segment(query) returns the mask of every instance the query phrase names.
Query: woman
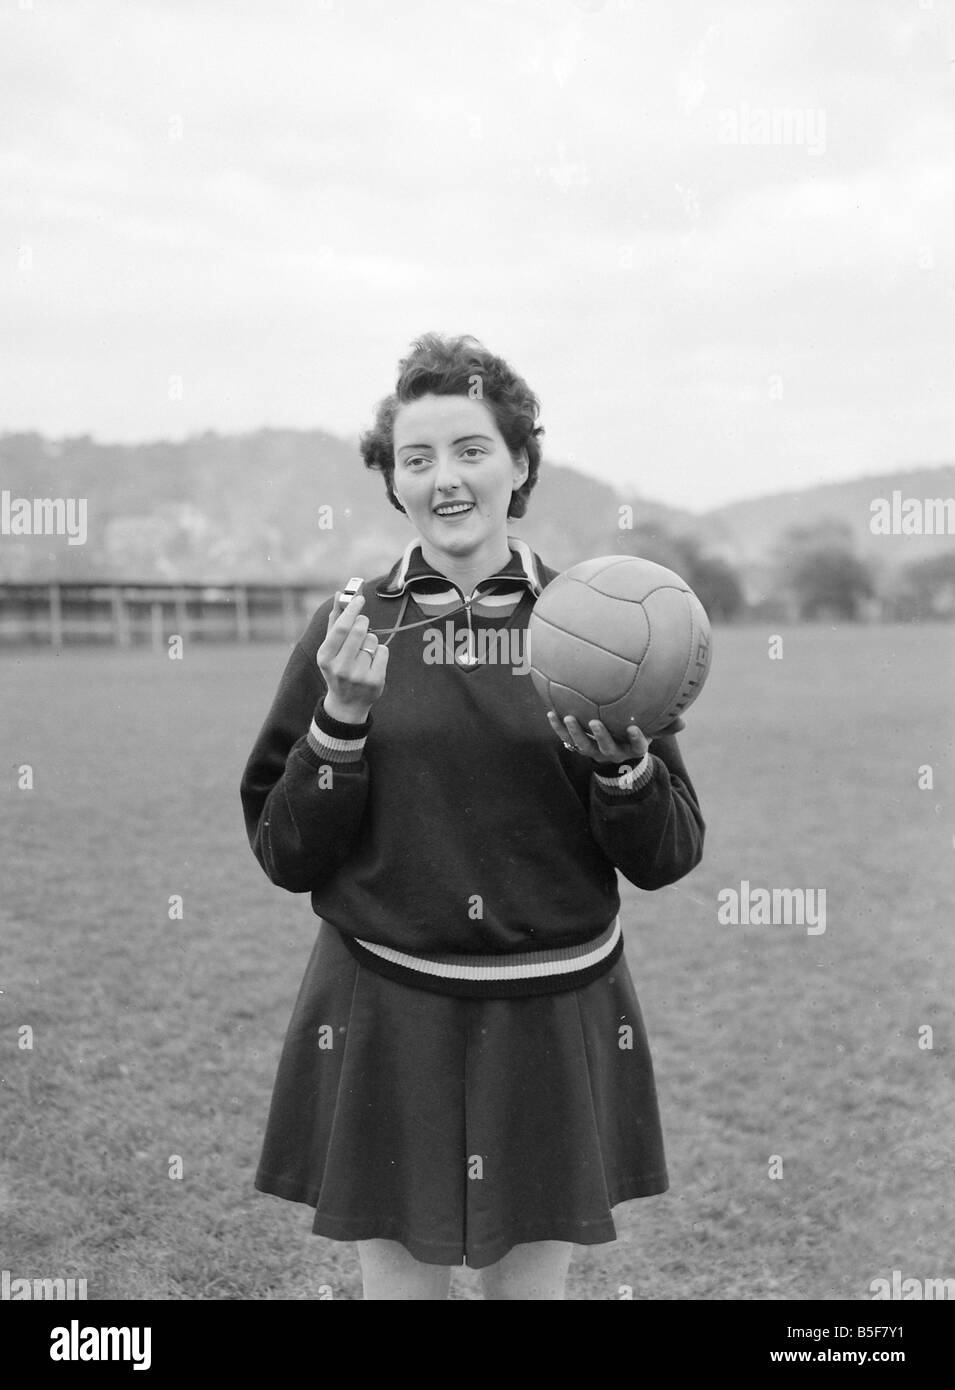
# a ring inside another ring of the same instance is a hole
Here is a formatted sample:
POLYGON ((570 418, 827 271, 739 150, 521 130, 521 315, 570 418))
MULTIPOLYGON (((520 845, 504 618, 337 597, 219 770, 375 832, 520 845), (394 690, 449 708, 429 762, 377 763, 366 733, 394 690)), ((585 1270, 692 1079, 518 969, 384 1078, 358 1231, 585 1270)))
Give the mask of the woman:
POLYGON ((616 869, 639 888, 656 889, 685 876, 701 859, 704 823, 674 736, 682 720, 649 742, 634 725, 624 741, 543 710, 519 650, 536 597, 556 573, 506 530, 508 519, 523 516, 540 464, 538 401, 515 371, 472 339, 426 335, 414 344, 361 447, 365 465, 383 473, 387 494, 417 532, 394 567, 348 602, 326 601, 296 645, 243 776, 241 792, 249 843, 271 881, 291 892, 308 892, 321 925, 281 1053, 256 1188, 315 1207, 314 1233, 358 1243, 366 1299, 446 1299, 452 1265, 478 1267, 487 1299, 561 1299, 572 1246, 616 1239, 611 1207, 668 1189, 650 1053, 622 946, 616 869))

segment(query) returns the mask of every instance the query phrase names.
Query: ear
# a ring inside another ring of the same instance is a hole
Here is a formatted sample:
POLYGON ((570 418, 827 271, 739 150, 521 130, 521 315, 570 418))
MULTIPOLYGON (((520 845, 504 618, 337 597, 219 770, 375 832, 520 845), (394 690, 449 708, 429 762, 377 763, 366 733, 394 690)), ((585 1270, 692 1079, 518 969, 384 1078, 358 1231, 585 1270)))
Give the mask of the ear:
POLYGON ((404 514, 407 520, 407 512, 400 500, 394 486, 394 477, 393 473, 390 480, 391 490, 395 501, 398 505, 398 509, 404 514))
POLYGON ((514 459, 515 465, 520 465, 522 469, 522 475, 515 479, 513 486, 513 491, 523 485, 529 475, 529 460, 526 448, 522 448, 514 459))

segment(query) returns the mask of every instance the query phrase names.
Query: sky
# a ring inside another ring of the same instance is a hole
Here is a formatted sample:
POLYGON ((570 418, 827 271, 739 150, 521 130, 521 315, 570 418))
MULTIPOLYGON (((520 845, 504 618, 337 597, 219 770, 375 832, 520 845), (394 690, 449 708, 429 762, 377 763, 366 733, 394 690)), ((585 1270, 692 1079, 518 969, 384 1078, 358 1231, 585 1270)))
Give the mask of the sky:
POLYGON ((421 332, 471 333, 517 368, 540 399, 547 455, 630 492, 692 510, 827 481, 951 461, 955 453, 955 23, 952 0, 401 0, 161 0, 0 0, 0 429, 126 442, 283 426, 357 436, 394 383, 397 361, 421 332))

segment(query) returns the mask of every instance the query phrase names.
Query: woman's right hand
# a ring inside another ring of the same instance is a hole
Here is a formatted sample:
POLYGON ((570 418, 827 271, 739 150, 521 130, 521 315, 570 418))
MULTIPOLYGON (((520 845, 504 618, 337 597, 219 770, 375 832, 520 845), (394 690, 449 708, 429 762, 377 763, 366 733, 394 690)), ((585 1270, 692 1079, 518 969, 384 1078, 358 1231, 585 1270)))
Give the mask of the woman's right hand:
POLYGON ((323 706, 329 716, 347 723, 364 723, 371 707, 384 691, 389 652, 387 646, 380 645, 376 635, 368 631, 369 619, 360 612, 365 598, 358 594, 342 609, 339 593, 329 615, 326 638, 317 651, 317 663, 328 689, 323 706))

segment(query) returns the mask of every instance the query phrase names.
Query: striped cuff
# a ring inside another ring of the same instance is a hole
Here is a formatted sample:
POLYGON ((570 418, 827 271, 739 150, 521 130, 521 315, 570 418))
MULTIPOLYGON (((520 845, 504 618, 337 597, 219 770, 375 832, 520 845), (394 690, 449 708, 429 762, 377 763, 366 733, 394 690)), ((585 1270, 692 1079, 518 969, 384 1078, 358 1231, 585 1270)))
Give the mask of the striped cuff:
POLYGON ((308 746, 323 762, 338 764, 357 762, 361 760, 367 736, 372 726, 371 713, 363 724, 353 724, 335 720, 324 710, 324 698, 317 706, 306 739, 308 746))
MULTIPOLYGON (((648 751, 639 763, 627 762, 623 773, 619 775, 610 775, 598 772, 595 767, 594 775, 598 784, 607 794, 617 797, 625 796, 646 786, 654 775, 654 763, 648 751)), ((617 766, 625 766, 623 762, 617 766)))

